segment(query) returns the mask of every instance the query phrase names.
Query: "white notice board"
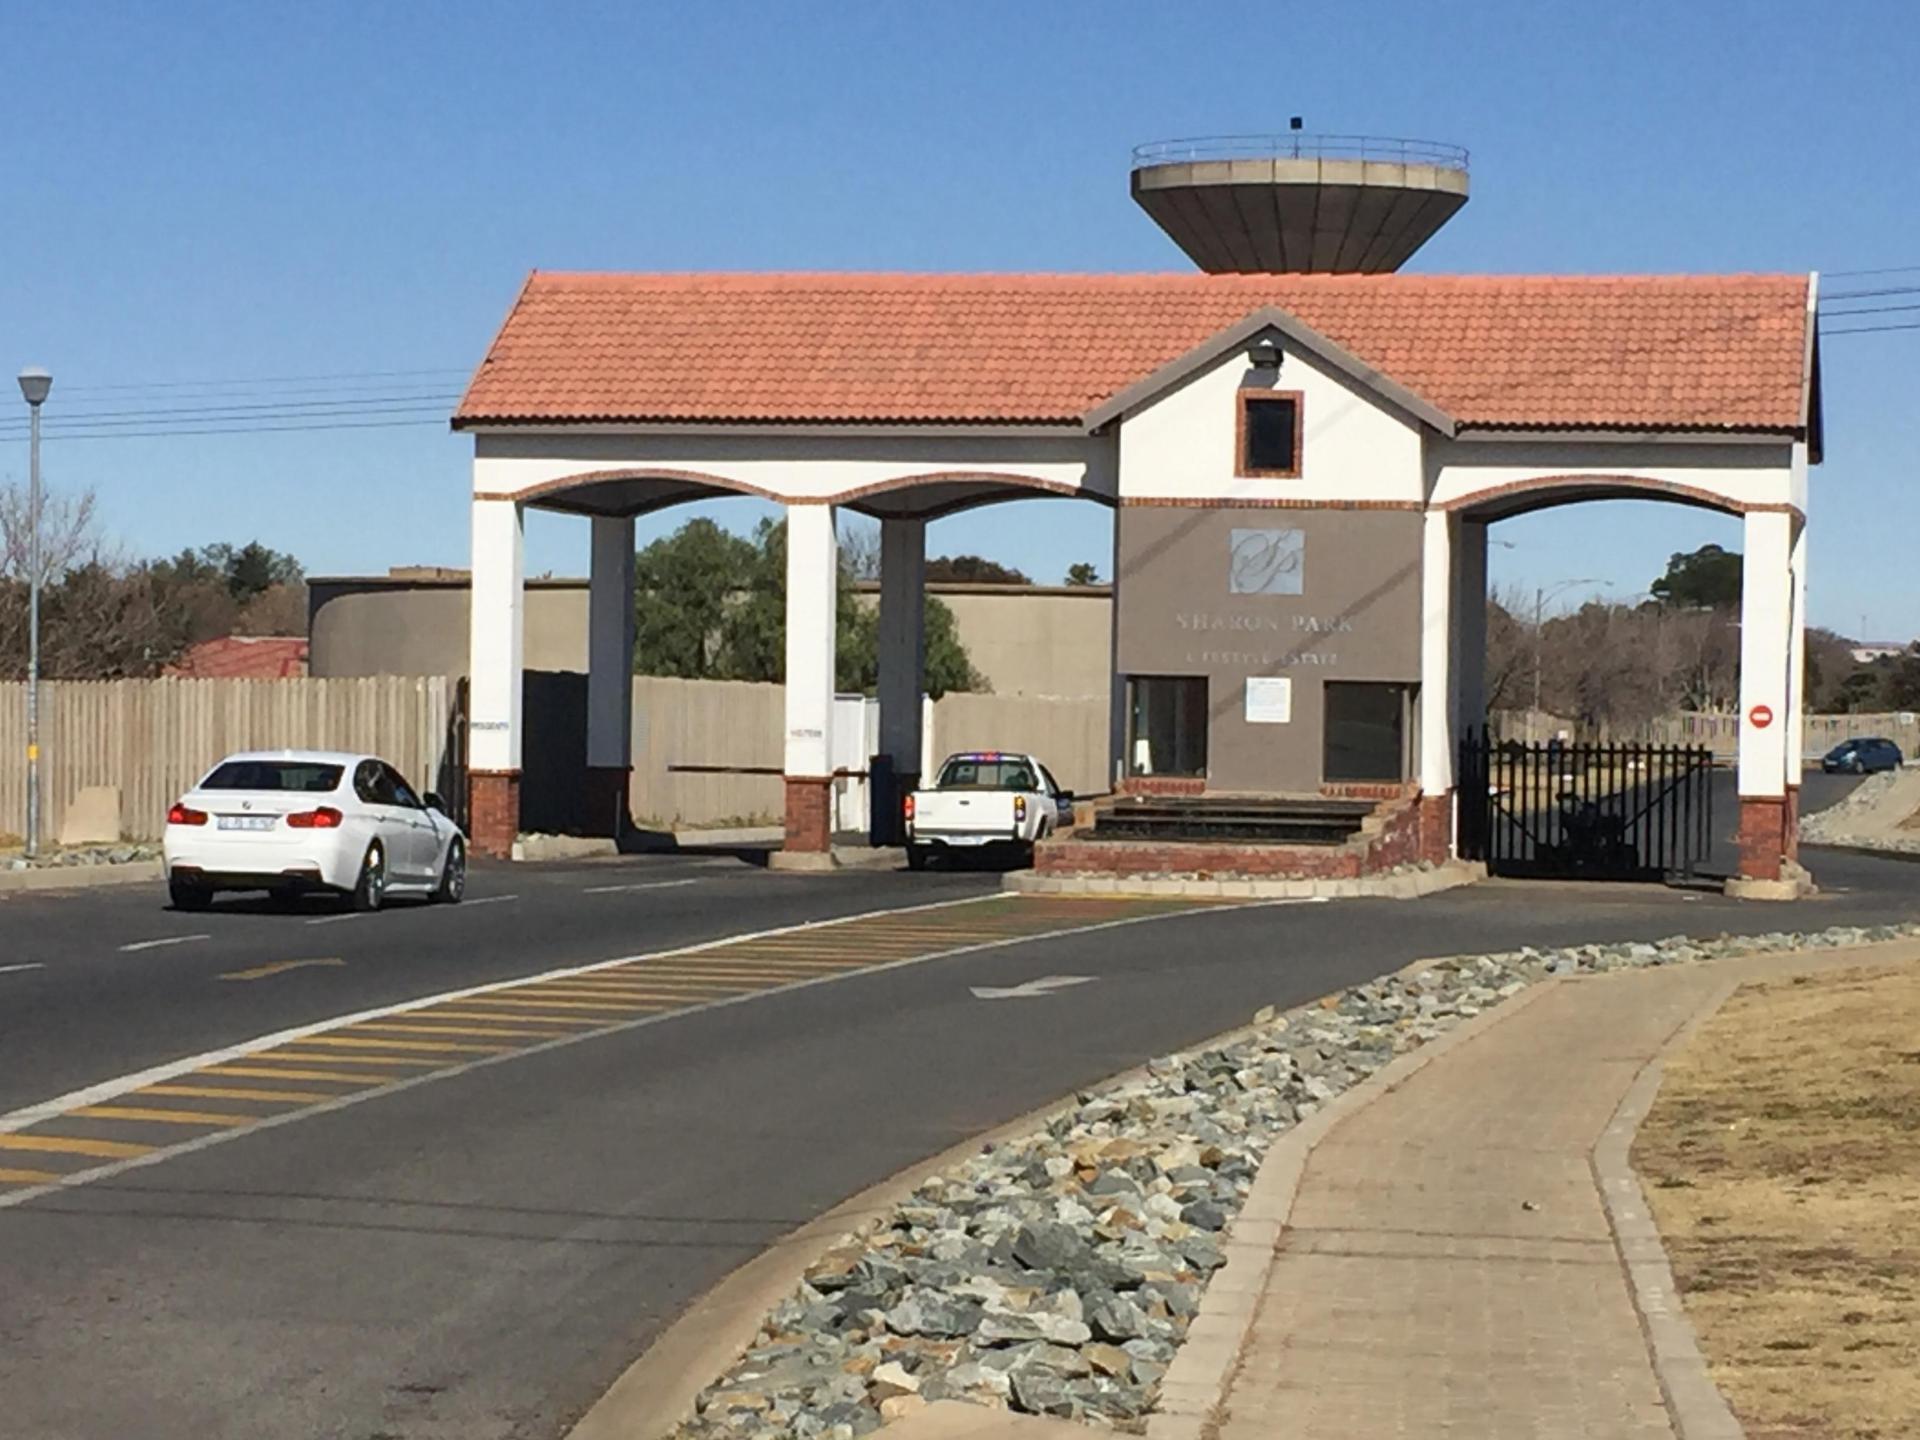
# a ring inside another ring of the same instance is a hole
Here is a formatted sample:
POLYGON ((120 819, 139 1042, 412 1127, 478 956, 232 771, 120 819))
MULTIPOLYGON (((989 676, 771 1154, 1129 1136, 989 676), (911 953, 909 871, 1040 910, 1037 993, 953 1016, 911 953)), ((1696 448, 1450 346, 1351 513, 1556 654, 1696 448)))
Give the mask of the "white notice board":
POLYGON ((1291 679, 1287 677, 1247 677, 1245 688, 1245 705, 1244 718, 1247 723, 1270 724, 1291 723, 1291 679))

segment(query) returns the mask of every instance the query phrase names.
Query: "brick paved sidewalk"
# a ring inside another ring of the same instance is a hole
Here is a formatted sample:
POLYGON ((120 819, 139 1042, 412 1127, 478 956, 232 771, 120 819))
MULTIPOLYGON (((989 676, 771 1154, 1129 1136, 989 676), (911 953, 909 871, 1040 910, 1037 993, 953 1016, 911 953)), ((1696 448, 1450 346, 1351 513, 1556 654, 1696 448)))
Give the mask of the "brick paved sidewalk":
POLYGON ((1445 1436, 1652 1440, 1673 1435, 1590 1163, 1590 1154, 1637 1074, 1722 983, 1726 972, 1707 966, 1608 976, 1562 985, 1451 1051, 1340 1124, 1311 1154, 1247 1345, 1223 1408, 1222 1440, 1280 1435, 1386 1437, 1445 1436))

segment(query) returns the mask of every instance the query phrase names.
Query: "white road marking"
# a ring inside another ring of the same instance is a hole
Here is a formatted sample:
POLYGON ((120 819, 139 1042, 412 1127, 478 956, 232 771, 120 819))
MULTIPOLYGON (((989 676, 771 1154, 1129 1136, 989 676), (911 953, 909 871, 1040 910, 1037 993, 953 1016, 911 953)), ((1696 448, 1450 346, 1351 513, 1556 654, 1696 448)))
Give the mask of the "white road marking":
POLYGON ((211 939, 211 935, 202 933, 189 935, 160 938, 126 944, 118 947, 123 954, 211 939))
POLYGON ((1054 976, 1043 977, 1014 986, 1002 987, 979 986, 970 988, 975 998, 991 1000, 1044 997, 1058 990, 1092 982, 1097 977, 1087 976, 1054 976))
MULTIPOLYGON (((1000 937, 860 969, 832 972, 764 990, 748 992, 565 1035, 525 1048, 478 1058, 263 1119, 252 1125, 215 1132, 143 1155, 68 1174, 59 1180, 0 1193, 0 1209, 10 1208, 57 1191, 117 1175, 251 1134, 504 1062, 693 1015, 841 981, 988 950, 1160 921, 1289 903, 1285 901, 1251 901, 1155 912, 1038 934, 1000 937)), ((78 1090, 0 1116, 0 1133, 9 1133, 57 1118, 74 1109, 101 1104, 136 1090, 319 1034, 478 995, 708 950, 719 944, 742 944, 872 919, 955 908, 1005 898, 997 892, 977 896, 843 916, 693 943, 669 950, 618 958, 457 990, 288 1029, 217 1050, 190 1056, 78 1090)))
POLYGON ((514 901, 520 898, 517 894, 503 895, 466 899, 463 904, 470 908, 476 906, 514 901))
POLYGON ((0 974, 35 970, 44 968, 44 964, 40 962, 31 962, 33 963, 16 964, 4 966, 0 966, 0 974))
POLYGON ((345 912, 309 919, 305 923, 309 925, 320 925, 336 923, 363 918, 363 912, 345 912))
POLYGON ((672 880, 586 887, 582 890, 582 894, 600 894, 621 893, 673 888, 700 883, 697 877, 672 880))

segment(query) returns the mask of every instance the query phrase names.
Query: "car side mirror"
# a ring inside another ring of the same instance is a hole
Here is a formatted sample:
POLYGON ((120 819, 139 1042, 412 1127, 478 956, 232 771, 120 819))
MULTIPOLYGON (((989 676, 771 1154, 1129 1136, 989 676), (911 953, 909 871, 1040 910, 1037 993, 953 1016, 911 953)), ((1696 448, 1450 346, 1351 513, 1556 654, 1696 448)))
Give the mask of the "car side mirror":
POLYGON ((436 792, 428 791, 424 797, 424 802, 427 808, 438 812, 444 815, 449 814, 445 800, 436 792))
POLYGON ((1069 790, 1061 790, 1057 792, 1057 798, 1060 802, 1067 803, 1073 802, 1076 798, 1075 793, 1069 790))

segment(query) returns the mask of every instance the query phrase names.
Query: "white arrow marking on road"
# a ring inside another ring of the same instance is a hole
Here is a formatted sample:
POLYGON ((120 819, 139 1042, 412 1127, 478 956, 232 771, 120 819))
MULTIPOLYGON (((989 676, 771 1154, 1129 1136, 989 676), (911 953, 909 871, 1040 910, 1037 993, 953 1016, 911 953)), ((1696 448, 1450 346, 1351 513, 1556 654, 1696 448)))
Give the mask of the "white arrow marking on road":
POLYGON ((971 987, 971 992, 976 998, 992 1000, 1014 998, 1031 998, 1045 996, 1058 990, 1091 982, 1097 977, 1086 976, 1055 976, 1042 977, 1013 987, 971 987))
POLYGON ((43 964, 39 962, 0 966, 0 974, 34 970, 44 968, 43 964))
POLYGON ((118 948, 123 953, 129 953, 210 939, 209 934, 195 934, 162 938, 126 944, 118 948))

